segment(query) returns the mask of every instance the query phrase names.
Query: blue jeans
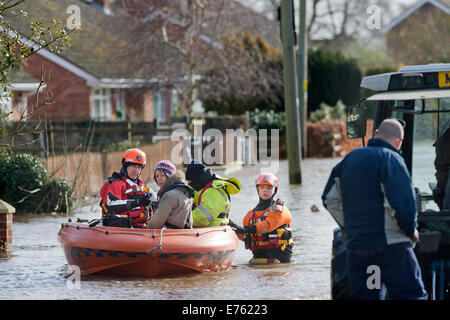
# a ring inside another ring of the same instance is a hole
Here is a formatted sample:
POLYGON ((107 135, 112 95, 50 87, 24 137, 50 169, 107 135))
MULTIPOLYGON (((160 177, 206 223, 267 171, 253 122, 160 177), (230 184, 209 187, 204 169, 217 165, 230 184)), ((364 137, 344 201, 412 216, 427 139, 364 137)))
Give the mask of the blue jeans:
POLYGON ((428 296, 424 288, 421 275, 421 270, 412 247, 409 243, 400 243, 381 247, 350 249, 347 250, 347 261, 349 269, 349 277, 350 299, 363 300, 384 300, 387 289, 388 298, 394 300, 425 300, 428 296))

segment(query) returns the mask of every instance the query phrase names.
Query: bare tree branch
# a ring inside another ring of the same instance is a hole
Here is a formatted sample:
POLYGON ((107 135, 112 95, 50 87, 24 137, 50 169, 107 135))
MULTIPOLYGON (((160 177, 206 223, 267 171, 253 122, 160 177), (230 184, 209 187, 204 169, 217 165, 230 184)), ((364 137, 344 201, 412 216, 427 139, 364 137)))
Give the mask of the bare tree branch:
POLYGON ((39 99, 39 94, 41 90, 48 82, 51 76, 50 74, 46 75, 43 71, 41 65, 41 78, 39 82, 38 86, 34 94, 35 96, 35 101, 30 110, 26 108, 19 110, 19 119, 17 122, 16 126, 13 130, 9 131, 5 134, 0 135, 0 139, 11 139, 9 143, 1 143, 0 147, 10 147, 27 146, 31 145, 35 143, 37 139, 27 139, 26 141, 19 144, 15 144, 15 137, 22 136, 26 136, 30 135, 39 134, 43 131, 40 127, 41 123, 40 119, 33 127, 29 128, 28 127, 31 121, 37 112, 39 110, 43 108, 52 103, 49 92, 46 90, 46 95, 44 100, 40 102, 39 99))

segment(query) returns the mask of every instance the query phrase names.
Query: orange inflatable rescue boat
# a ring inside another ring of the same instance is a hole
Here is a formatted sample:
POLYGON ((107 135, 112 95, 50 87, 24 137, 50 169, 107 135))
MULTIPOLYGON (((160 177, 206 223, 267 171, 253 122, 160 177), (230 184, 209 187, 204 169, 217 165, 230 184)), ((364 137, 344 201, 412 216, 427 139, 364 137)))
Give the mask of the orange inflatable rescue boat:
POLYGON ((80 269, 82 275, 91 274, 100 274, 124 276, 154 276, 195 272, 226 271, 231 266, 239 241, 234 231, 228 226, 211 227, 194 229, 136 229, 100 226, 91 226, 87 223, 73 222, 63 223, 58 234, 59 240, 62 244, 69 265, 77 265, 80 269))

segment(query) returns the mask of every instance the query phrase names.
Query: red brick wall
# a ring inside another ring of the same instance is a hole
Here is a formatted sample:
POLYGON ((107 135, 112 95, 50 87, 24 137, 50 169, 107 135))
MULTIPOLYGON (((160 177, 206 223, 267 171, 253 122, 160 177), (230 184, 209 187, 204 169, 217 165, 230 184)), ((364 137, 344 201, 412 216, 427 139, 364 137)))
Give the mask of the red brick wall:
MULTIPOLYGON (((307 157, 310 158, 315 157, 319 158, 326 157, 342 157, 344 156, 354 149, 362 146, 362 139, 351 139, 347 138, 345 121, 341 120, 323 120, 313 123, 307 122, 307 157)), ((368 119, 365 141, 366 146, 368 141, 372 137, 373 121, 368 119)))
MULTIPOLYGON (((50 78, 47 84, 46 88, 42 89, 39 95, 39 101, 43 102, 48 93, 51 103, 37 111, 34 118, 43 120, 45 117, 54 121, 78 121, 91 119, 92 111, 92 96, 93 92, 92 87, 88 86, 85 80, 77 76, 71 72, 41 56, 38 54, 32 55, 24 66, 24 71, 38 79, 41 79, 41 66, 42 68, 42 74, 46 75, 50 74, 50 78)), ((128 115, 133 120, 137 120, 150 122, 154 120, 153 107, 153 95, 150 89, 142 88, 140 89, 125 89, 125 104, 128 115)), ((163 91, 163 96, 166 106, 166 119, 170 119, 170 88, 163 91)), ((120 89, 113 89, 111 92, 111 121, 116 121, 114 91, 120 89)), ((28 98, 28 107, 29 109, 36 104, 36 99, 34 94, 28 98)))
MULTIPOLYGON (((45 89, 42 90, 39 96, 39 101, 43 102, 48 91, 52 103, 46 107, 37 111, 35 118, 44 119, 45 113, 49 119, 57 121, 69 120, 73 121, 80 120, 85 120, 90 118, 90 111, 91 87, 87 86, 86 81, 67 70, 43 57, 38 53, 31 56, 24 65, 24 71, 30 74, 36 78, 41 80, 41 67, 43 74, 51 76, 45 89)), ((30 106, 35 104, 35 98, 30 97, 27 104, 30 106)))
POLYGON ((12 242, 12 227, 13 213, 1 213, 0 216, 0 252, 8 250, 12 242))

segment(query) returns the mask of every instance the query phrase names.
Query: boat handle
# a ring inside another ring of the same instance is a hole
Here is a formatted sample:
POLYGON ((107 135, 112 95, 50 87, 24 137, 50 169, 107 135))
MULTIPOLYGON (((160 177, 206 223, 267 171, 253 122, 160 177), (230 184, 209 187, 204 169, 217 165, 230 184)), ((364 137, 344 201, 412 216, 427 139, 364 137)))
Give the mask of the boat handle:
MULTIPOLYGON (((160 249, 160 253, 162 253, 162 247, 163 231, 167 228, 163 227, 161 230, 160 235, 160 243, 156 246, 148 250, 147 249, 147 254, 151 254, 152 251, 156 249, 160 249)), ((154 233, 154 230, 153 231, 154 233)))

